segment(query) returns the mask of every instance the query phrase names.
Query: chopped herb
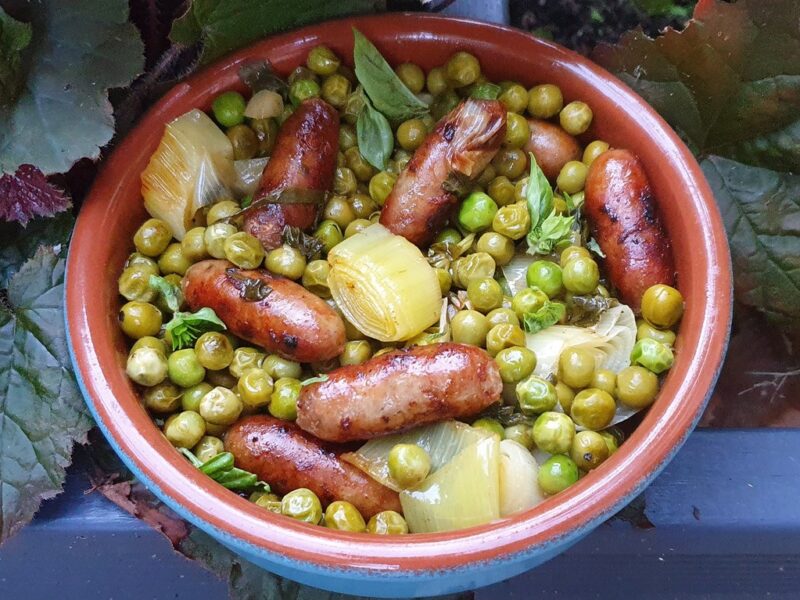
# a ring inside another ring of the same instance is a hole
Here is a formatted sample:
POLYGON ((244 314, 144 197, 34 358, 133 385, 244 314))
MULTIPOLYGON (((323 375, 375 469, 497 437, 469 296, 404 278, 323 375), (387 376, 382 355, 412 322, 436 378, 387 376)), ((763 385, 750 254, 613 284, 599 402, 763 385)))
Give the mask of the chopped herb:
POLYGON ((234 287, 240 292, 240 297, 246 301, 255 302, 263 300, 272 292, 272 288, 262 279, 255 277, 246 277, 238 268, 227 268, 226 275, 229 279, 234 287))
POLYGON ((284 244, 291 246, 299 250, 304 255, 307 260, 310 260, 321 252, 323 248, 323 244, 316 238, 303 232, 300 228, 286 225, 282 233, 282 239, 284 244))
MULTIPOLYGON (((536 162, 535 157, 530 152, 530 174, 527 185, 526 198, 531 220, 531 229, 527 236, 528 254, 549 254, 560 241, 568 239, 576 221, 575 216, 565 216, 557 215, 553 207, 553 200, 554 196, 552 188, 541 169, 536 162)), ((575 206, 574 200, 570 197, 567 203, 575 206)))
POLYGON ((200 461, 191 451, 185 448, 180 448, 179 452, 185 456, 195 467, 228 489, 236 491, 253 491, 258 490, 268 493, 272 490, 269 484, 258 480, 257 475, 234 466, 234 455, 229 452, 223 452, 204 462, 200 461))
POLYGON ((277 92, 283 97, 284 101, 288 101, 288 92, 289 88, 288 83, 278 76, 275 72, 271 63, 267 60, 254 60, 243 63, 240 67, 238 72, 240 80, 249 87, 253 94, 262 90, 269 90, 277 92))
POLYGON ((165 329, 172 339, 173 350, 178 350, 183 348, 192 347, 201 334, 206 332, 226 330, 226 326, 217 316, 212 308, 204 307, 194 313, 188 312, 175 312, 172 319, 166 324, 165 329))
POLYGON ((470 97, 474 99, 493 100, 498 98, 502 90, 498 85, 486 82, 475 86, 470 93, 470 97))
POLYGON ((523 317, 523 326, 526 332, 531 333, 536 333, 553 325, 565 317, 566 313, 566 307, 563 303, 557 302, 547 301, 544 305, 535 311, 527 313, 523 317))
POLYGON ((161 295, 170 311, 176 314, 184 300, 182 292, 179 286, 172 284, 163 277, 155 275, 151 275, 149 281, 149 287, 161 295))
POLYGON ((586 248, 601 258, 605 258, 606 256, 595 239, 591 237, 586 244, 586 248))

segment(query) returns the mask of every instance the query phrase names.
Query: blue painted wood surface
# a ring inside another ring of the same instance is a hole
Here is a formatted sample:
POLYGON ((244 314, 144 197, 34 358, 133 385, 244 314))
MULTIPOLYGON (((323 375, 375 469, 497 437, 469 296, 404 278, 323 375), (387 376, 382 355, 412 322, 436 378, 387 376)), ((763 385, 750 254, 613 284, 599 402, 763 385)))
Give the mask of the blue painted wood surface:
MULTIPOLYGON (((765 598, 800 598, 800 430, 763 430, 702 430, 694 433, 666 470, 644 493, 645 514, 654 527, 641 530, 620 519, 611 520, 564 554, 527 574, 476 592, 477 600, 524 598, 765 598)), ((0 599, 48 600, 57 598, 133 600, 185 598, 211 600, 227 598, 226 584, 174 552, 165 537, 129 516, 97 493, 85 494, 90 484, 79 466, 71 471, 66 492, 45 505, 35 521, 0 549, 0 599)))

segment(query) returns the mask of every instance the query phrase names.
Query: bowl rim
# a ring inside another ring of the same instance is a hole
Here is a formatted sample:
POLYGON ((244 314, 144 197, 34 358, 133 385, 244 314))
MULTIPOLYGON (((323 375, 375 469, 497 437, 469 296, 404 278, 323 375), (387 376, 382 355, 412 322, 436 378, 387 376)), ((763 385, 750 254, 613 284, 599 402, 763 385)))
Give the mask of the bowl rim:
POLYGON ((150 109, 105 163, 78 217, 68 255, 65 287, 68 345, 78 383, 97 424, 128 467, 152 490, 184 517, 240 551, 268 556, 272 562, 301 570, 311 568, 318 572, 357 571, 359 577, 383 577, 475 569, 478 562, 487 565, 518 561, 574 541, 614 513, 642 490, 671 459, 698 421, 712 391, 725 354, 732 312, 730 257, 721 217, 698 163, 666 122, 639 96, 599 66, 569 50, 510 27, 434 15, 390 13, 329 21, 264 39, 223 58, 176 85, 150 109), (410 32, 468 36, 478 39, 502 35, 511 44, 516 42, 551 53, 580 76, 603 84, 603 92, 634 108, 649 130, 679 163, 678 175, 694 192, 693 209, 705 234, 698 244, 698 260, 703 261, 706 284, 703 321, 713 325, 701 330, 684 378, 676 388, 684 402, 672 402, 653 429, 638 428, 601 475, 594 471, 557 497, 519 515, 489 524, 452 532, 387 538, 322 530, 269 514, 214 484, 209 486, 202 475, 180 457, 150 456, 145 446, 150 444, 141 432, 121 430, 126 417, 103 374, 103 360, 93 343, 91 332, 97 324, 90 321, 85 305, 92 293, 85 285, 92 280, 90 253, 93 236, 92 221, 117 185, 115 171, 124 167, 126 150, 134 148, 146 127, 164 125, 161 113, 174 104, 180 104, 194 86, 209 86, 213 80, 255 54, 267 54, 309 36, 324 39, 331 31, 356 26, 367 34, 387 25, 410 32))

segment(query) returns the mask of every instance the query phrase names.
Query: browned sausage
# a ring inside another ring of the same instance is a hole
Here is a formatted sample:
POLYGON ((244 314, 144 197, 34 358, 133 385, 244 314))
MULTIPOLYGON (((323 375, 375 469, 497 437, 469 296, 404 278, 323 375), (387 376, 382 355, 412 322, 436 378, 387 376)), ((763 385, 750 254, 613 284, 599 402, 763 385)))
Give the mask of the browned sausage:
POLYGON ((565 164, 572 160, 581 160, 581 149, 576 139, 557 125, 546 121, 535 119, 529 119, 530 137, 524 148, 525 152, 533 153, 537 163, 547 179, 554 181, 565 164))
POLYGON ((416 151, 404 170, 400 174, 381 211, 380 222, 393 233, 401 235, 418 246, 423 247, 428 245, 445 224, 457 203, 457 197, 442 186, 452 177, 471 179, 477 177, 496 154, 504 138, 506 125, 506 110, 499 101, 467 99, 440 120, 433 131, 416 151))
MULTIPOLYGON (((243 229, 260 240, 265 249, 272 249, 280 245, 284 226, 288 225, 306 229, 313 226, 323 199, 323 193, 331 188, 335 172, 338 147, 339 117, 335 109, 321 99, 314 98, 305 101, 293 112, 280 128, 273 151, 262 175, 257 192, 254 196, 254 204, 268 195, 290 190, 319 192, 315 203, 271 203, 256 207, 245 213, 243 229)), ((315 199, 307 197, 302 199, 307 201, 315 199)))
POLYGON ((337 357, 342 351, 346 340, 344 324, 338 314, 324 301, 296 283, 263 270, 242 270, 223 260, 206 260, 194 264, 186 273, 182 281, 183 294, 192 310, 211 307, 233 334, 286 358, 302 362, 322 361, 337 357))
POLYGON ((391 510, 401 512, 398 494, 378 482, 356 467, 338 459, 339 450, 322 444, 292 424, 266 415, 246 417, 236 423, 226 432, 225 449, 234 455, 236 467, 255 473, 277 493, 284 494, 299 488, 307 488, 316 493, 324 507, 336 500, 343 500, 352 503, 366 520, 380 511, 391 510))
POLYGON ((605 255, 605 265, 611 282, 618 290, 622 300, 638 313, 643 293, 649 287, 658 283, 674 285, 675 269, 669 240, 660 219, 643 165, 635 155, 628 150, 614 149, 605 152, 595 159, 588 172, 585 188, 585 208, 594 236, 605 255))
POLYGON ((326 381, 303 387, 297 406, 297 424, 306 431, 323 440, 338 442, 367 439, 437 421, 474 415, 500 399, 502 384, 497 365, 484 351, 474 346, 452 343, 415 346, 407 350, 386 353, 360 364, 343 367, 331 372, 326 381))

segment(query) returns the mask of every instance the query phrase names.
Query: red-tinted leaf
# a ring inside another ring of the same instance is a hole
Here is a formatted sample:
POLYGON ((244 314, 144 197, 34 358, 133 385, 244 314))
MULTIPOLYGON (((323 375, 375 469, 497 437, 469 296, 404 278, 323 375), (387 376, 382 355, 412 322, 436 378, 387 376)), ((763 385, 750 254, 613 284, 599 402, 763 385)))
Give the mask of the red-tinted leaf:
POLYGON ((3 174, 0 178, 0 220, 15 221, 25 225, 35 217, 49 217, 66 210, 71 206, 70 200, 62 190, 56 188, 49 183, 43 173, 35 166, 28 164, 22 164, 14 174, 3 174))

